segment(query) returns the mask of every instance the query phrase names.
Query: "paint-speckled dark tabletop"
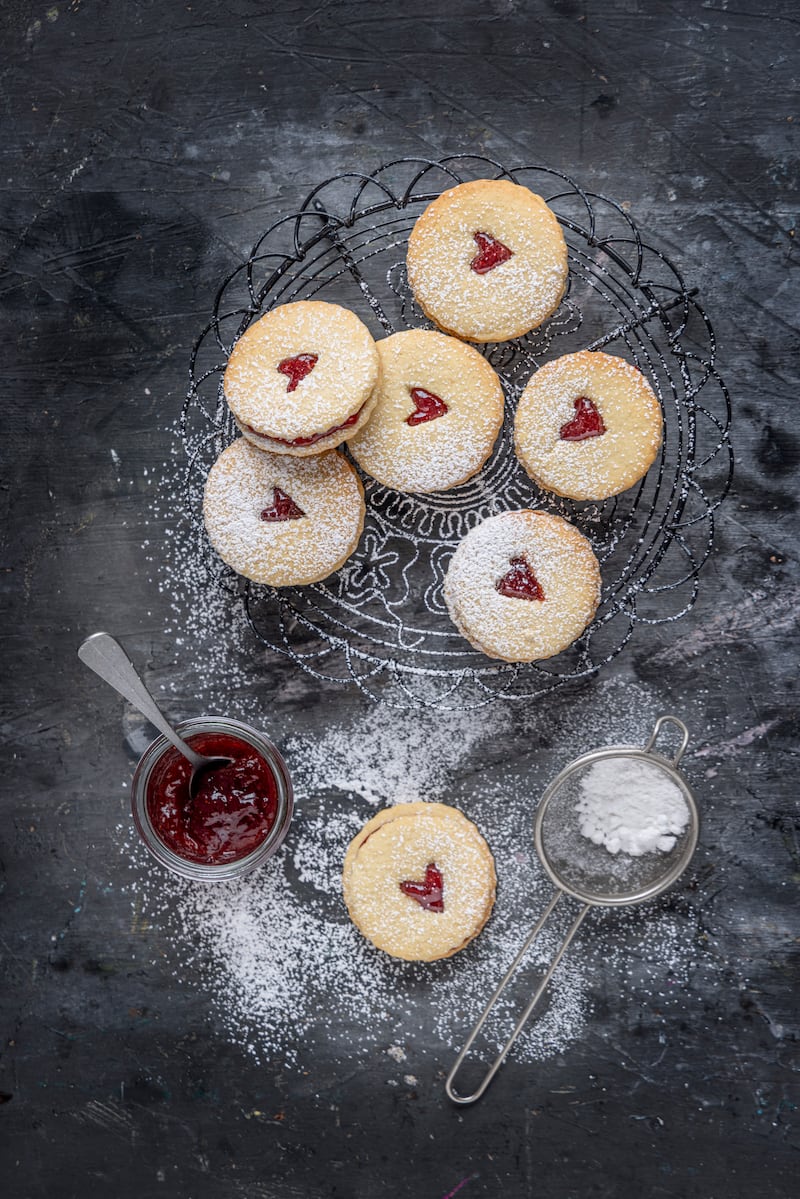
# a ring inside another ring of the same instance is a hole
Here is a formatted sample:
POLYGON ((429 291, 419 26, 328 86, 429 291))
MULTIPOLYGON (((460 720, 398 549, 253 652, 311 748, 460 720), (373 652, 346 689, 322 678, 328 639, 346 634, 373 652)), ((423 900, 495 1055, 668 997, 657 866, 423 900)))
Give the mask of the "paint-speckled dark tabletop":
POLYGON ((3 743, 0 1082, 0 1160, 4 1194, 22 1199, 71 1199, 80 1195, 275 1198, 303 1197, 682 1196, 722 1199, 796 1194, 798 1113, 797 570, 797 288, 793 278, 797 189, 797 6, 628 0, 467 0, 433 5, 416 0, 142 3, 9 0, 3 7, 0 271, 4 333, 2 431, 3 743), (613 200, 679 270, 713 325, 717 371, 731 395, 735 480, 714 516, 713 545, 691 611, 671 623, 638 623, 628 644, 597 674, 528 700, 498 700, 473 713, 388 709, 350 685, 321 680, 255 639, 235 595, 196 568, 180 492, 186 462, 180 423, 193 345, 208 322, 217 290, 272 222, 298 208, 317 182, 405 157, 437 160, 460 153, 486 156, 507 167, 542 164, 613 200), (444 1079, 480 1003, 546 895, 529 832, 535 800, 557 769, 586 747, 645 735, 659 711, 682 715, 692 734, 682 767, 703 812, 699 849, 687 873, 660 899, 627 912, 590 915, 535 1035, 515 1048, 483 1101, 462 1110, 445 1098, 444 1079), (298 815, 281 856, 241 887, 208 898, 168 880, 137 844, 128 802, 133 766, 150 734, 140 718, 77 662, 77 644, 101 627, 117 634, 174 720, 216 707, 264 726, 284 751, 297 783, 298 815), (404 970, 363 945, 344 915, 335 871, 341 846, 377 805, 400 797, 450 801, 478 822, 495 850, 500 878, 496 911, 484 935, 450 963, 404 970))

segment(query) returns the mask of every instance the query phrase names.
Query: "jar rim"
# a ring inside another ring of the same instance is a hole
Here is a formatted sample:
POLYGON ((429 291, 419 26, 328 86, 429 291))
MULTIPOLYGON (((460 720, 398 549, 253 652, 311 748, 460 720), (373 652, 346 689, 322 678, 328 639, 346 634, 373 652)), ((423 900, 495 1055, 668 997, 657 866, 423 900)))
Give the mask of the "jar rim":
POLYGON ((207 864, 191 861, 178 855, 160 837, 151 820, 147 803, 148 785, 154 769, 167 751, 174 748, 169 740, 161 733, 148 745, 137 764, 131 785, 131 803, 133 820, 144 846, 158 862, 173 873, 190 880, 208 882, 231 880, 249 874, 274 854, 282 843, 288 831, 293 813, 294 799, 292 783, 285 761, 277 748, 264 733, 232 717, 209 714, 181 721, 174 728, 184 738, 203 732, 225 732, 237 735, 253 747, 267 762, 276 784, 278 807, 276 819, 263 841, 243 857, 222 864, 207 864))

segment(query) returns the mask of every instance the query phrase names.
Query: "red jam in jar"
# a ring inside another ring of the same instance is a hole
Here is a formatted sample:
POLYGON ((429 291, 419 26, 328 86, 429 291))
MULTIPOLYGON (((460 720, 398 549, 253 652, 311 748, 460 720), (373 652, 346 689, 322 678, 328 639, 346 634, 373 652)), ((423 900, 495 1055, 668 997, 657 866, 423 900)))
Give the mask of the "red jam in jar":
POLYGON ((151 772, 146 789, 146 809, 153 830, 167 848, 186 861, 208 866, 219 866, 246 858, 268 837, 279 815, 278 787, 272 767, 256 748, 245 740, 228 732, 209 731, 188 736, 187 742, 201 754, 231 758, 230 764, 207 771, 201 778, 196 794, 190 797, 189 784, 192 768, 188 760, 172 747, 166 750, 151 772))

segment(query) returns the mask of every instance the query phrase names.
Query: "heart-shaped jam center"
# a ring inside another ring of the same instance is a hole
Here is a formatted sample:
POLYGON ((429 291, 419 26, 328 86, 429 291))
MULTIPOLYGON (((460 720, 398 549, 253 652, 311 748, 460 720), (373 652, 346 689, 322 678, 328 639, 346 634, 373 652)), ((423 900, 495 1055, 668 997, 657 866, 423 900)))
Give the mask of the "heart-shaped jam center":
POLYGON ((415 411, 406 418, 406 423, 413 427, 445 415, 449 409, 446 403, 438 396, 422 388, 416 387, 411 390, 411 397, 415 405, 415 411))
POLYGON ((586 397, 581 396, 574 400, 576 415, 572 420, 561 426, 559 434, 561 440, 576 441, 601 436, 607 431, 601 415, 593 402, 586 397))
POLYGON ((271 506, 264 509, 260 515, 260 519, 267 522, 276 522, 297 519, 305 516, 305 512, 301 509, 287 493, 276 486, 273 489, 273 501, 271 506))
POLYGON ((545 595, 542 588, 524 557, 515 557, 510 560, 510 569, 495 585, 497 591, 505 597, 533 601, 545 601, 545 595))
POLYGON ((499 265, 509 260, 513 255, 513 251, 497 239, 487 233, 478 231, 473 234, 474 239, 478 246, 479 251, 470 264, 471 269, 476 273, 481 275, 487 273, 499 265))
POLYGON ((433 861, 426 866, 425 878, 423 882, 410 881, 402 881, 399 885, 404 894, 415 900, 422 907, 427 911, 444 912, 443 885, 443 877, 441 871, 433 861))
POLYGON ((287 376, 289 380, 286 390, 290 392, 294 391, 298 385, 314 368, 318 360, 318 355, 311 353, 303 353, 284 359, 279 363, 277 368, 279 372, 287 376))

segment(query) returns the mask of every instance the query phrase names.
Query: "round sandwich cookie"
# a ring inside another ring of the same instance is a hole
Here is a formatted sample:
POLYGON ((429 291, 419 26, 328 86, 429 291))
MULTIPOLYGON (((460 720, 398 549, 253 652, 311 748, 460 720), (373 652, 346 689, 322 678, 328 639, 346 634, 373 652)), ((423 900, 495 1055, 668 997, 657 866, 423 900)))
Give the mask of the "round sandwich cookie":
POLYGON ((658 454, 662 439, 662 414, 658 399, 640 371, 624 359, 596 351, 580 351, 560 358, 537 369, 521 395, 515 419, 515 450, 523 466, 533 480, 548 491, 577 500, 604 500, 631 487, 645 475, 658 454))
POLYGON ((446 490, 463 483, 479 471, 491 453, 503 422, 504 398, 501 383, 495 371, 477 350, 454 338, 432 331, 415 330, 395 334, 377 342, 381 368, 376 404, 369 421, 359 434, 348 438, 348 447, 359 465, 382 484, 406 492, 426 493, 446 490))
POLYGON ((317 301, 299 301, 274 308, 249 326, 233 347, 222 381, 225 397, 241 432, 262 450, 302 457, 316 455, 340 444, 366 424, 376 400, 375 389, 379 376, 378 352, 369 330, 354 313, 336 304, 317 301))
POLYGON ((441 194, 418 218, 409 237, 407 259, 408 282, 422 311, 444 331, 473 342, 495 342, 519 337, 542 324, 560 305, 568 280, 567 248, 559 222, 544 200, 527 188, 505 180, 480 180, 460 185, 441 194))
POLYGON ((512 662, 528 662, 549 658, 567 648, 583 632, 592 619, 599 603, 601 579, 598 562, 588 540, 566 520, 551 514, 525 509, 487 518, 460 542, 451 560, 444 582, 444 597, 450 616, 461 634, 477 649, 490 657, 512 662))
POLYGON ((226 448, 211 468, 205 486, 203 513, 208 536, 220 557, 238 573, 251 580, 276 587, 302 585, 318 581, 338 570, 356 549, 363 529, 365 506, 363 488, 355 470, 340 452, 331 451, 305 460, 258 451, 247 439, 239 439, 226 448))
POLYGON ((413 802, 384 809, 367 822, 348 847, 343 868, 343 895, 351 918, 360 931, 378 948, 395 957, 411 961, 432 961, 454 955, 478 935, 490 916, 495 899, 496 875, 492 853, 476 826, 455 808, 438 803, 413 802))

